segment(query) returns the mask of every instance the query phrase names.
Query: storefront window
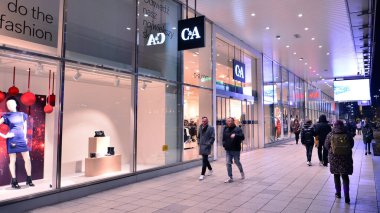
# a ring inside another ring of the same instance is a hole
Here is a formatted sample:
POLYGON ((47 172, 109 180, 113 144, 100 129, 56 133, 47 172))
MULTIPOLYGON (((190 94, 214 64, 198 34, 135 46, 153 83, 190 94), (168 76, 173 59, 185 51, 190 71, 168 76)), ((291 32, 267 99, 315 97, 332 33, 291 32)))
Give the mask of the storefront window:
POLYGON ((137 139, 137 170, 142 170, 173 164, 181 161, 181 156, 183 148, 180 122, 178 117, 181 113, 179 106, 179 100, 181 100, 181 91, 179 86, 147 78, 140 78, 138 86, 139 87, 138 96, 138 104, 137 139))
POLYGON ((256 80, 256 59, 247 53, 243 50, 224 41, 220 39, 217 39, 216 46, 217 57, 216 58, 216 89, 221 90, 253 96, 253 92, 256 88, 256 84, 254 83, 256 80), (233 59, 243 63, 245 66, 245 71, 244 82, 234 80, 233 73, 233 59))
POLYGON ((112 176, 128 173, 132 171, 133 129, 133 112, 132 75, 121 73, 113 73, 100 69, 95 69, 75 64, 67 63, 65 73, 65 89, 63 123, 62 140, 62 186, 66 186, 101 179, 112 176))
POLYGON ((210 90, 195 88, 196 87, 185 86, 184 89, 184 146, 183 161, 193 160, 199 158, 199 150, 198 145, 197 136, 202 119, 205 115, 209 120, 209 124, 212 125, 213 118, 212 115, 212 91, 210 90))
POLYGON ((76 61, 81 61, 94 64, 98 66, 115 67, 124 70, 133 71, 133 65, 135 48, 136 16, 136 1, 132 0, 125 0, 121 1, 115 0, 110 0, 106 1, 100 0, 67 0, 67 21, 66 26, 67 30, 66 47, 66 57, 76 61))
POLYGON ((184 75, 184 83, 197 86, 208 88, 212 88, 212 81, 213 75, 212 77, 211 44, 211 24, 207 22, 205 23, 206 31, 206 37, 205 42, 206 46, 204 48, 200 48, 188 50, 183 51, 183 61, 184 67, 183 65, 184 75))
MULTIPOLYGON (((54 182, 54 153, 56 141, 55 135, 57 131, 56 124, 58 116, 58 108, 51 106, 47 106, 47 96, 53 97, 58 91, 57 86, 52 90, 52 82, 54 81, 56 85, 59 78, 58 65, 60 64, 56 61, 48 60, 44 58, 16 54, 3 51, 0 55, 0 119, 0 133, 5 134, 11 131, 15 133, 15 137, 28 138, 23 142, 15 141, 1 137, 0 138, 0 201, 8 200, 22 196, 26 196, 51 189, 50 185, 54 182), (21 189, 17 190, 12 190, 10 183, 12 177, 17 179, 21 189), (15 132, 13 128, 26 123, 27 132, 15 132), (31 176, 32 181, 36 187, 25 186, 26 176, 31 176), (13 116, 21 116, 22 122, 14 122, 13 116), (7 104, 12 102, 16 104, 14 111, 7 104), (30 69, 30 87, 28 90, 28 77, 30 69), (9 90, 13 86, 19 89, 15 91, 9 90), (54 73, 54 80, 52 75, 49 79, 49 72, 54 73), (34 94, 29 96, 25 93, 29 91, 34 94), (49 80, 50 80, 51 87, 49 93, 49 80), (27 100, 32 100, 35 96, 35 102, 27 100), (46 111, 47 108, 53 111, 46 111)), ((59 104, 59 97, 55 96, 55 106, 59 104)), ((53 98, 51 98, 51 104, 53 105, 53 98)))
POLYGON ((274 138, 275 129, 274 120, 274 103, 277 103, 277 95, 275 87, 275 85, 273 85, 273 81, 272 62, 271 60, 265 57, 263 57, 263 72, 264 84, 263 93, 264 99, 263 97, 264 103, 264 114, 265 136, 265 143, 270 143, 274 138))
MULTIPOLYGON (((177 36, 177 24, 181 17, 181 6, 174 1, 168 0, 164 0, 160 1, 155 1, 155 5, 150 2, 152 1, 139 1, 138 8, 138 53, 139 73, 142 74, 174 81, 178 81, 178 72, 180 63, 180 52, 178 51, 177 44, 178 39, 177 36)), ((132 19, 133 22, 136 19, 132 19)), ((199 67, 203 69, 205 67, 199 67)))

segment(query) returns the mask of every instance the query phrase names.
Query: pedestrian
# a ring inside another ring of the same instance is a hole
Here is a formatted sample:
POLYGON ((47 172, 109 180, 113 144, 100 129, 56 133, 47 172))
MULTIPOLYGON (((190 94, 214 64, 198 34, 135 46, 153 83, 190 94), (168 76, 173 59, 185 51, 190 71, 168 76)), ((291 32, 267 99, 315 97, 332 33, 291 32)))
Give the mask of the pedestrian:
POLYGON ((328 134, 325 144, 325 148, 329 151, 330 173, 334 175, 334 180, 336 192, 335 194, 336 198, 341 198, 341 177, 343 181, 343 186, 345 201, 348 205, 350 203, 349 188, 349 175, 352 175, 353 171, 353 166, 352 149, 354 145, 354 141, 351 135, 344 126, 343 121, 337 120, 334 124, 332 132, 328 134))
POLYGON ((208 173, 207 175, 209 176, 213 174, 213 171, 210 163, 208 158, 211 153, 213 142, 214 144, 215 138, 215 134, 214 127, 210 126, 209 122, 207 117, 202 117, 202 123, 200 127, 199 126, 198 137, 199 153, 202 157, 202 167, 201 174, 199 178, 199 180, 204 180, 206 171, 206 167, 208 169, 208 173))
POLYGON ((292 126, 295 136, 296 144, 298 144, 300 132, 301 131, 301 127, 298 119, 296 118, 293 123, 293 128, 292 126))
POLYGON ((356 125, 358 135, 361 135, 362 133, 362 124, 359 120, 356 125))
POLYGON ((312 125, 312 121, 308 119, 302 128, 301 133, 301 143, 306 147, 307 165, 311 166, 312 165, 311 162, 312 154, 314 143, 314 138, 315 134, 314 129, 312 125))
POLYGON ((373 131, 372 126, 368 120, 369 119, 365 118, 364 124, 362 128, 363 140, 365 147, 365 155, 367 155, 367 153, 371 155, 371 153, 370 148, 373 137, 373 131))
POLYGON ((327 136, 331 131, 332 130, 330 124, 328 123, 326 115, 322 114, 323 115, 320 115, 318 123, 314 126, 315 133, 318 138, 319 143, 318 144, 317 149, 318 147, 318 156, 320 163, 321 167, 322 165, 326 167, 328 166, 328 150, 324 148, 325 141, 327 136))
POLYGON ((240 157, 241 145, 242 142, 245 138, 241 128, 236 126, 234 118, 231 117, 227 119, 226 126, 223 131, 223 137, 222 142, 224 147, 226 151, 226 164, 228 176, 228 178, 225 182, 225 183, 229 183, 233 182, 232 167, 232 159, 238 168, 241 174, 241 180, 245 179, 245 176, 242 165, 240 161, 240 157))

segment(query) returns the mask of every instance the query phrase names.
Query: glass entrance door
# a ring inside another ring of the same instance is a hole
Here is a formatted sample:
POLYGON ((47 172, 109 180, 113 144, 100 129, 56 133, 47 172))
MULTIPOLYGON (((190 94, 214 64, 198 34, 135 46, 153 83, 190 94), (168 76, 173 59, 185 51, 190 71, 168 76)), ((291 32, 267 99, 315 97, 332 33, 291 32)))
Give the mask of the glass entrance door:
POLYGON ((253 112, 253 103, 246 100, 242 100, 223 97, 217 96, 217 125, 216 129, 217 137, 216 135, 218 151, 218 156, 223 157, 225 156, 225 152, 222 143, 223 131, 226 124, 227 118, 232 117, 235 119, 235 124, 240 127, 241 127, 245 136, 245 139, 242 145, 242 151, 248 151, 253 149, 253 135, 254 131, 253 112))

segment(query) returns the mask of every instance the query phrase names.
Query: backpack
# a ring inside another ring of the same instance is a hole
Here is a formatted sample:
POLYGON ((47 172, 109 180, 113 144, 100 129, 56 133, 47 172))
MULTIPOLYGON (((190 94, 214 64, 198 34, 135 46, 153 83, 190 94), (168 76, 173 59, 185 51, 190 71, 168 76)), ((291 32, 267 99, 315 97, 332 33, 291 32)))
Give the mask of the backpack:
POLYGON ((332 139, 331 145, 333 154, 336 155, 346 155, 350 154, 351 147, 350 146, 349 141, 346 134, 333 134, 332 139))

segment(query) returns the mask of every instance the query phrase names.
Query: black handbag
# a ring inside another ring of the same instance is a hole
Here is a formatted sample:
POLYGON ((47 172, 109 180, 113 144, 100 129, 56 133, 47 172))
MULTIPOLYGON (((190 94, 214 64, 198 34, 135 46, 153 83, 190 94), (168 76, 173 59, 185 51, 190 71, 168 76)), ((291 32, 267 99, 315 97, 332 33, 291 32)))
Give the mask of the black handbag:
POLYGON ((105 137, 104 131, 95 131, 95 136, 93 137, 105 137))

